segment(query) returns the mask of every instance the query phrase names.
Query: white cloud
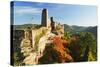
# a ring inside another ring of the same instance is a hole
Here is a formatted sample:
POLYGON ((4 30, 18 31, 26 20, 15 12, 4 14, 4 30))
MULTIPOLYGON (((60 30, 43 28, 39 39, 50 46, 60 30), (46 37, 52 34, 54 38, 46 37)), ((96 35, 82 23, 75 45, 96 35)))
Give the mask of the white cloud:
POLYGON ((21 14, 33 14, 31 13, 37 14, 41 13, 41 9, 39 8, 27 7, 22 6, 24 7, 20 6, 22 7, 16 7, 15 5, 14 9, 14 13, 21 14))

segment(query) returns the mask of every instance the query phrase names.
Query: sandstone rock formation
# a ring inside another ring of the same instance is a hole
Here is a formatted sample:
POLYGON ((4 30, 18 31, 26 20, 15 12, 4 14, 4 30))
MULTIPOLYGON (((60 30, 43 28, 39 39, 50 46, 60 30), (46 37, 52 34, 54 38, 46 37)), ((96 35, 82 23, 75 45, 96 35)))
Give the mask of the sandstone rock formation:
POLYGON ((50 63, 69 62, 73 61, 72 57, 67 52, 65 49, 64 44, 67 44, 67 42, 62 40, 61 38, 61 34, 64 34, 60 32, 59 32, 57 28, 56 30, 57 26, 58 26, 60 31, 61 30, 63 29, 61 25, 60 24, 58 25, 56 25, 55 21, 54 21, 52 16, 51 18, 51 25, 49 24, 48 19, 48 13, 47 9, 43 9, 42 14, 41 27, 37 29, 28 28, 25 30, 24 31, 24 36, 22 40, 20 45, 21 53, 23 54, 24 58, 23 62, 21 63, 24 63, 26 65, 30 65, 42 63, 50 63), (43 58, 47 58, 45 56, 49 57, 46 59, 43 58), (60 37, 57 37, 58 36, 60 37))

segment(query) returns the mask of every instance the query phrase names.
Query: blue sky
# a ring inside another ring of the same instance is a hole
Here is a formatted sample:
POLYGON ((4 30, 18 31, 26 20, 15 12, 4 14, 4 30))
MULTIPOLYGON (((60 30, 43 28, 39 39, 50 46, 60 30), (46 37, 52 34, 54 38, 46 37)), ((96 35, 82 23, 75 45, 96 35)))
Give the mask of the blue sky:
POLYGON ((48 9, 48 13, 49 17, 47 18, 54 17, 54 21, 59 22, 63 24, 73 25, 84 26, 93 26, 97 25, 97 7, 95 6, 77 5, 65 4, 61 4, 45 3, 29 2, 15 1, 14 4, 14 24, 17 25, 30 23, 33 24, 41 24, 41 17, 42 9, 44 8, 48 9))

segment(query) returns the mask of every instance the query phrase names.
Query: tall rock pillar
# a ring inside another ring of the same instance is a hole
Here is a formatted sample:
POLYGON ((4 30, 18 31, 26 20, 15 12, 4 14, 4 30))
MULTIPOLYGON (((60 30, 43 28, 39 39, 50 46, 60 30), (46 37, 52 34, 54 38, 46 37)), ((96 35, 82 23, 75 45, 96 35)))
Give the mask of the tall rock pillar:
POLYGON ((55 23, 53 19, 53 17, 50 18, 51 22, 51 32, 54 32, 55 30, 55 23))
POLYGON ((48 13, 47 9, 43 9, 42 12, 42 16, 41 25, 45 27, 49 26, 48 25, 48 13))

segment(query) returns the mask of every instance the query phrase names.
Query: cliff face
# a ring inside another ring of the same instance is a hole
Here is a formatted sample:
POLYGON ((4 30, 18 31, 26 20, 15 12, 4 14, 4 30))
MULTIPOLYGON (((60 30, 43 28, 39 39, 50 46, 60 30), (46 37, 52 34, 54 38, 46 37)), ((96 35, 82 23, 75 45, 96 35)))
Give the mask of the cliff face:
POLYGON ((41 28, 36 30, 31 30, 31 34, 30 31, 25 31, 25 35, 21 42, 20 46, 21 50, 21 54, 22 52, 24 57, 25 57, 23 61, 24 64, 27 65, 39 64, 42 63, 40 64, 49 63, 47 64, 52 63, 56 63, 69 62, 73 61, 72 57, 71 57, 67 51, 66 52, 65 45, 63 44, 67 44, 67 41, 65 40, 63 40, 59 37, 61 36, 58 36, 50 32, 50 29, 48 29, 44 27, 41 28), (31 39, 30 37, 31 35, 31 39))
POLYGON ((25 58, 24 57, 23 63, 26 65, 38 64, 38 60, 43 54, 43 52, 45 48, 46 42, 47 44, 47 37, 48 39, 47 34, 48 33, 46 28, 42 27, 42 28, 36 30, 32 30, 28 31, 30 30, 26 30, 25 33, 25 35, 22 41, 21 42, 20 46, 21 50, 21 52, 25 58), (32 32, 30 34, 30 31, 32 32))

